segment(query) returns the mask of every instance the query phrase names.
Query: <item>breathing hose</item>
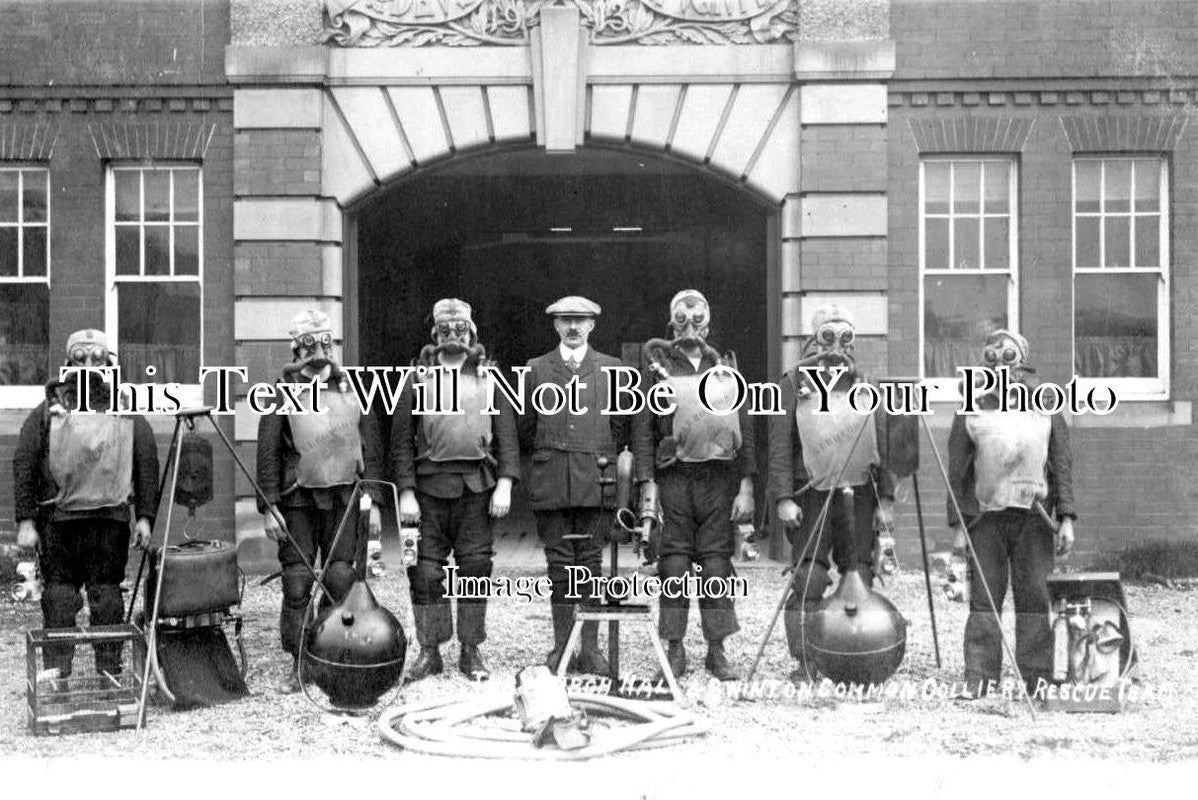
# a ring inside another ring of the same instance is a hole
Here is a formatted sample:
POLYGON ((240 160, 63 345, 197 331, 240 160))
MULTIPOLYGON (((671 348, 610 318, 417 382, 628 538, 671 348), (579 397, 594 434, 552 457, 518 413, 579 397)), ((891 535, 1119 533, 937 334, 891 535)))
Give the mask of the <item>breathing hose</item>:
POLYGON ((596 741, 578 749, 537 748, 533 745, 533 733, 498 728, 462 727, 462 723, 486 716, 506 714, 514 710, 514 704, 506 698, 435 701, 397 706, 384 711, 378 721, 379 731, 385 740, 401 748, 433 755, 486 758, 506 758, 559 761, 578 761, 626 750, 655 748, 708 733, 709 725, 705 720, 673 704, 625 699, 585 692, 567 692, 568 699, 576 707, 636 723, 617 729, 597 731, 592 726, 596 741))

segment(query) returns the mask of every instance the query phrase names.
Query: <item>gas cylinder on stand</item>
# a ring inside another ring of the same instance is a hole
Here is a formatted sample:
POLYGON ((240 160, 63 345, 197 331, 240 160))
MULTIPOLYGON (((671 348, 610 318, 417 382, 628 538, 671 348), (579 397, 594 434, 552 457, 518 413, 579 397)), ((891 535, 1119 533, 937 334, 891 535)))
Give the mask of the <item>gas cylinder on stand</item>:
MULTIPOLYGON (((380 605, 365 579, 358 577, 340 601, 323 609, 307 627, 302 655, 302 676, 320 688, 335 707, 349 710, 370 708, 398 682, 403 672, 407 646, 406 636, 400 623, 392 612, 380 605)), ((358 515, 358 526, 363 536, 371 503, 369 495, 362 494, 358 515)), ((353 511, 352 502, 347 509, 347 515, 353 511)))
MULTIPOLYGON (((868 576, 862 573, 869 567, 858 567, 841 576, 836 592, 824 599, 806 623, 807 649, 817 670, 836 683, 880 684, 895 673, 905 654, 907 621, 887 598, 870 588, 868 576)), ((842 489, 849 529, 854 529, 853 489, 842 489)))

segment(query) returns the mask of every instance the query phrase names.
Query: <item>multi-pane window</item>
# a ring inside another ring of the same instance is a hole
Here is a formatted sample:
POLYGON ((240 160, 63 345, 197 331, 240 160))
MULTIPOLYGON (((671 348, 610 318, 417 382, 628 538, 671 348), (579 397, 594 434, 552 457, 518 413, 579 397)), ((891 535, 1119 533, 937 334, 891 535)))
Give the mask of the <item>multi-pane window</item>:
POLYGON ((1086 158, 1075 159, 1073 169, 1074 365, 1080 379, 1098 379, 1125 394, 1166 395, 1168 359, 1168 227, 1167 168, 1163 159, 1155 157, 1086 158))
POLYGON ((49 232, 50 223, 49 172, 45 168, 23 167, 2 167, 0 171, 0 387, 29 386, 42 384, 48 379, 49 357, 49 309, 50 263, 49 232))
POLYGON ((202 334, 202 284, 203 242, 201 170, 194 166, 156 166, 152 167, 113 167, 109 174, 109 278, 116 290, 109 293, 107 313, 110 336, 114 331, 123 379, 134 382, 158 381, 197 384, 201 358, 202 334), (147 375, 146 366, 153 366, 157 374, 147 375))
POLYGON ((920 252, 922 309, 921 328, 921 365, 924 378, 958 377, 957 367, 977 363, 983 340, 990 331, 1015 325, 1018 271, 1016 237, 1017 226, 1016 165, 1010 158, 944 159, 925 159, 921 164, 920 197, 920 252))

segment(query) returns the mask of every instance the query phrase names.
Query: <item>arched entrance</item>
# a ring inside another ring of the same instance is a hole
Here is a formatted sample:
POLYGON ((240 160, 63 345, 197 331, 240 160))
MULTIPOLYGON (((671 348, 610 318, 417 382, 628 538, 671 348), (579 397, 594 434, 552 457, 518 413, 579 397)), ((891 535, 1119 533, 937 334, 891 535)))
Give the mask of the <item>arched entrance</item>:
MULTIPOLYGON (((355 342, 360 364, 407 364, 429 340, 432 304, 441 297, 457 296, 471 303, 483 343, 502 366, 516 366, 557 346, 557 336, 544 312, 546 305, 565 294, 582 294, 604 308, 591 344, 636 365, 642 341, 668 333, 668 301, 680 288, 699 288, 712 303, 713 340, 737 353, 740 368, 750 380, 767 380, 774 371, 771 343, 779 338, 769 325, 770 232, 778 208, 743 188, 690 165, 627 148, 585 147, 570 155, 548 155, 535 148, 507 148, 446 160, 369 194, 350 210, 346 236, 354 237, 347 266, 346 338, 355 342)), ((534 530, 519 489, 513 514, 502 528, 516 533, 534 530)))
POLYGON ((429 339, 431 305, 439 297, 458 296, 471 303, 485 344, 502 365, 517 365, 557 345, 556 335, 544 314, 544 307, 563 294, 583 294, 605 309, 592 339, 597 348, 635 363, 639 342, 666 334, 669 297, 682 288, 696 288, 708 295, 713 307, 713 337, 738 354, 742 370, 752 380, 765 380, 770 372, 767 321, 768 229, 776 211, 751 193, 681 163, 627 149, 587 147, 570 156, 548 155, 537 149, 512 149, 443 163, 374 193, 355 209, 356 263, 349 265, 349 277, 356 283, 355 314, 359 361, 370 364, 406 364, 429 339))

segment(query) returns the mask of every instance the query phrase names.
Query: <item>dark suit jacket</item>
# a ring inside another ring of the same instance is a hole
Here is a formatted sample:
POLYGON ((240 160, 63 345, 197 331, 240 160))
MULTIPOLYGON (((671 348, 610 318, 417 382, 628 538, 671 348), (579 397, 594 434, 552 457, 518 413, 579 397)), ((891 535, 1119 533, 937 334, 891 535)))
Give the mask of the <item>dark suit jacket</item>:
MULTIPOLYGON (((576 373, 567 366, 556 349, 529 361, 530 372, 525 385, 525 409, 520 418, 520 437, 522 448, 533 455, 531 467, 525 483, 533 511, 581 507, 592 508, 601 507, 600 471, 595 460, 601 453, 613 458, 623 447, 631 445, 635 427, 640 431, 642 417, 629 415, 601 415, 601 410, 609 407, 606 376, 601 367, 625 366, 622 361, 589 348, 576 373), (556 415, 538 414, 530 401, 536 386, 553 383, 564 387, 575 375, 586 386, 579 391, 580 403, 588 408, 584 415, 571 415, 567 409, 556 415)), ((647 475, 638 464, 638 477, 652 477, 651 467, 645 466, 647 475)), ((615 477, 614 469, 608 472, 609 477, 615 477)))

